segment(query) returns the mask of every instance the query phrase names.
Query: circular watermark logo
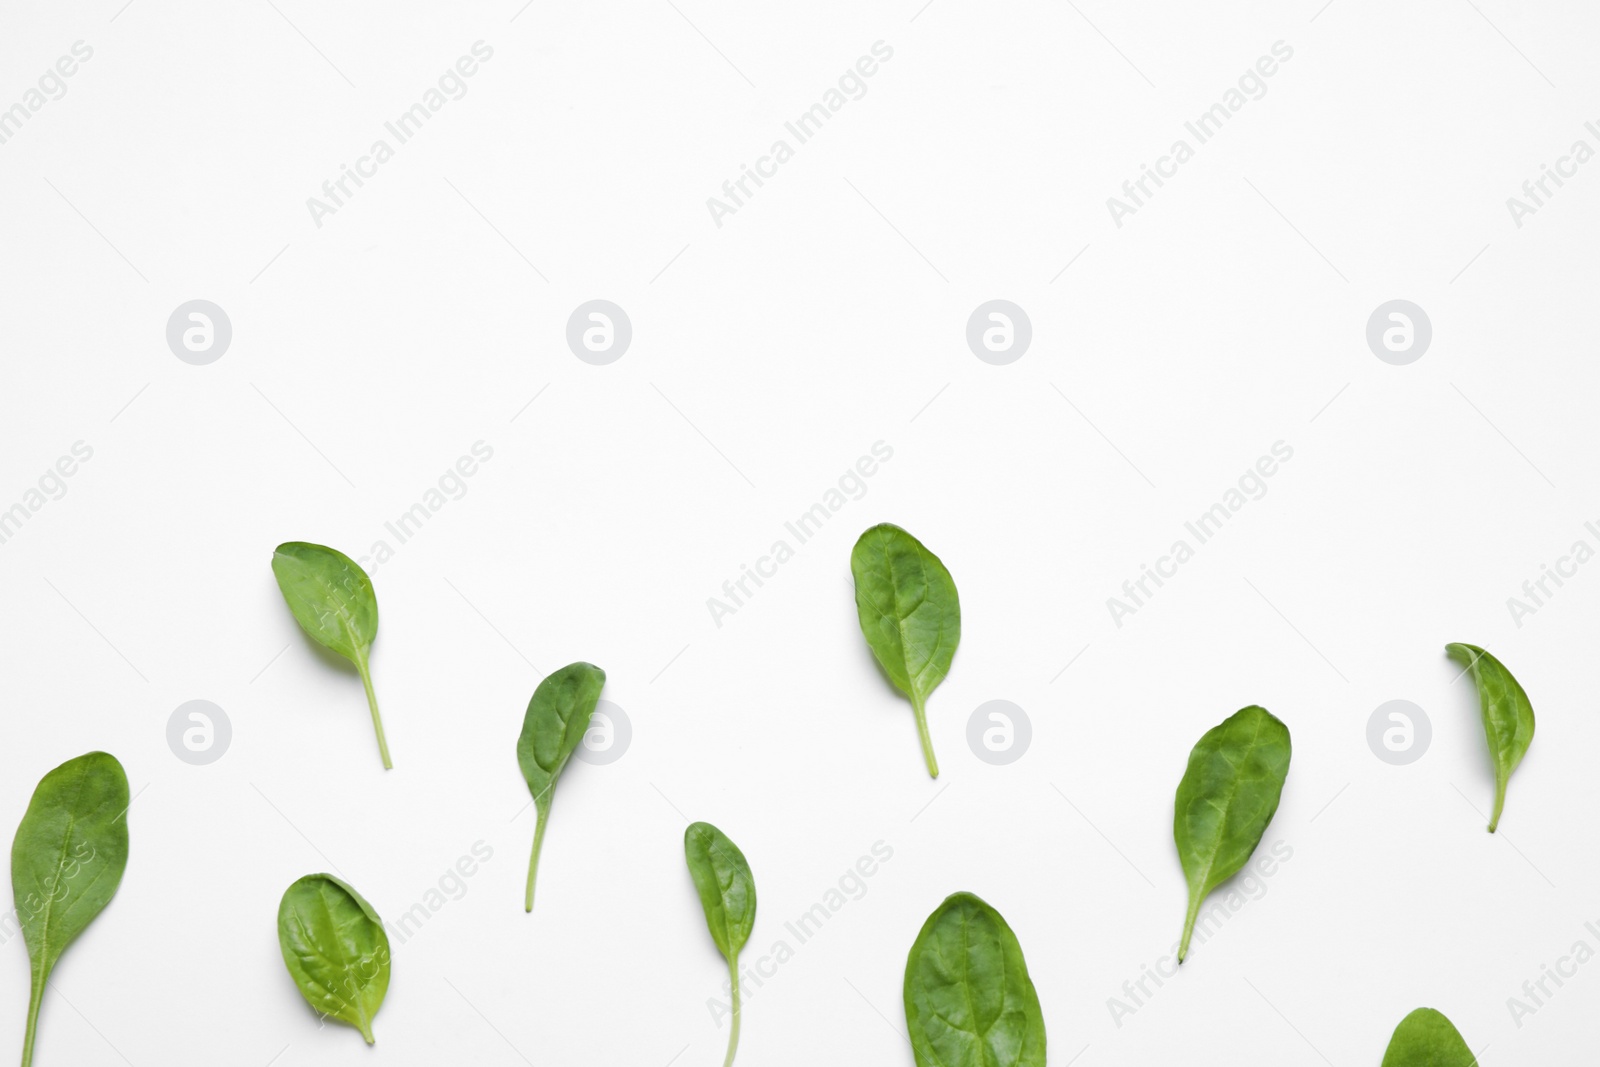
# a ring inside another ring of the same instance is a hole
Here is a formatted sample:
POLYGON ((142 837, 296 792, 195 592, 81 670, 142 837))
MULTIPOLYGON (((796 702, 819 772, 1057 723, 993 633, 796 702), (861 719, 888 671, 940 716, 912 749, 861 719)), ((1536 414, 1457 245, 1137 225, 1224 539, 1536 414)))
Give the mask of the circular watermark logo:
POLYGON ((169 318, 166 329, 167 342, 171 350, 180 360, 192 365, 205 365, 215 362, 225 354, 231 342, 232 334, 231 322, 225 311, 215 303, 205 300, 191 300, 176 308, 169 318))
POLYGON ((999 766, 1014 763, 1022 757, 1030 746, 1032 734, 1031 722, 1025 711, 1014 703, 1004 700, 992 700, 979 705, 970 716, 967 726, 967 739, 973 754, 986 763, 999 766))
POLYGON ((1425 711, 1417 704, 1404 700, 1390 700, 1378 706, 1368 719, 1366 733, 1369 747, 1380 760, 1392 765, 1405 765, 1413 763, 1422 758, 1431 744, 1431 723, 1425 711))
POLYGON ((621 358, 630 345, 632 333, 631 321, 625 311, 613 302, 598 299, 585 302, 573 311, 567 323, 566 336, 569 348, 581 360, 592 365, 607 365, 621 358))
POLYGON ((195 766, 211 764, 221 758, 230 746, 232 734, 231 722, 225 711, 215 703, 204 700, 192 700, 179 705, 168 719, 166 730, 167 741, 174 755, 184 762, 195 766))
POLYGON ((603 698, 598 702, 582 741, 573 753, 575 757, 587 763, 599 765, 614 763, 622 757, 630 746, 632 735, 631 721, 621 707, 603 698))
POLYGON ((969 318, 966 329, 967 341, 971 350, 980 360, 993 365, 1007 365, 1023 357, 1031 342, 1031 322, 1026 312, 1015 303, 1005 300, 992 300, 979 305, 969 318))
POLYGON ((1420 359, 1428 349, 1432 336, 1431 320, 1423 309, 1411 301, 1396 299, 1382 304, 1371 313, 1366 328, 1366 338, 1370 349, 1381 360, 1392 365, 1407 365, 1420 359))

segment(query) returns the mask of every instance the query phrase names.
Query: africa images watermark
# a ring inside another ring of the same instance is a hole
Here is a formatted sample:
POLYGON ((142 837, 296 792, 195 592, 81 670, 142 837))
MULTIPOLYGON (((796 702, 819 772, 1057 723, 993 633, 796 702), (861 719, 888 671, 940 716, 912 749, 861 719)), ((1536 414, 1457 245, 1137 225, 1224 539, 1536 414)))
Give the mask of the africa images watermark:
POLYGON ((61 456, 39 476, 35 485, 25 490, 18 502, 0 509, 0 544, 5 544, 15 538, 23 525, 50 502, 60 500, 68 491, 67 480, 77 473, 81 464, 87 463, 94 455, 94 449, 84 441, 79 439, 70 446, 70 454, 61 456))
MULTIPOLYGON (((64 900, 71 888, 68 883, 74 879, 94 861, 98 854, 93 844, 81 839, 72 847, 70 860, 63 849, 59 869, 45 878, 42 884, 23 896, 16 896, 14 907, 0 918, 0 945, 9 943, 23 928, 26 923, 32 923, 52 906, 64 900)), ((106 872, 103 866, 94 871, 91 882, 106 872)))
POLYGON ((1281 39, 1272 44, 1269 55, 1263 55, 1237 79, 1236 87, 1231 87, 1222 94, 1221 99, 1183 126, 1195 143, 1181 137, 1174 141, 1167 153, 1157 158, 1153 168, 1148 164, 1141 164, 1141 175, 1123 182, 1122 189, 1123 197, 1111 196, 1106 201, 1111 220, 1118 229, 1122 228, 1125 218, 1134 214, 1154 196, 1151 183, 1158 189, 1164 186, 1164 180, 1176 177, 1180 166, 1194 158, 1197 146, 1207 144, 1249 101, 1262 99, 1268 92, 1267 80, 1295 55, 1293 48, 1281 39))
MULTIPOLYGON (((800 547, 812 538, 834 514, 838 513, 851 500, 859 500, 867 494, 867 480, 877 473, 880 464, 888 462, 894 455, 892 447, 880 439, 872 444, 869 455, 863 455, 837 479, 836 485, 827 489, 820 500, 784 526, 786 532, 800 547)), ((768 553, 757 558, 753 569, 749 564, 742 564, 739 576, 723 582, 722 597, 708 596, 706 603, 712 622, 720 630, 725 616, 735 614, 765 584, 763 580, 776 577, 779 566, 796 556, 796 549, 786 538, 779 538, 770 546, 768 553)))
MULTIPOLYGON (((1588 538, 1578 538, 1570 547, 1567 553, 1556 558, 1554 566, 1542 563, 1540 576, 1522 582, 1521 597, 1515 596, 1507 597, 1506 606, 1516 628, 1520 629, 1526 617, 1536 614, 1565 584, 1564 580, 1574 578, 1580 567, 1596 556, 1596 549, 1588 538)), ((1600 526, 1589 520, 1583 528, 1596 544, 1600 544, 1600 526)))
POLYGON ((36 86, 25 90, 18 102, 0 111, 0 144, 5 144, 17 135, 33 115, 41 111, 49 102, 58 101, 68 93, 67 80, 77 73, 82 63, 86 63, 94 56, 94 49, 82 39, 71 44, 69 54, 60 57, 37 78, 36 86))
MULTIPOLYGON (((1294 855, 1293 847, 1280 840, 1271 844, 1270 853, 1258 853, 1241 873, 1230 882, 1226 892, 1212 895, 1198 917, 1194 932, 1195 941, 1203 945, 1249 902, 1264 898, 1269 888, 1267 883, 1294 855)), ((1123 982, 1120 996, 1107 997, 1106 1006, 1117 1029, 1121 1029, 1125 1018, 1133 1015, 1149 1003, 1169 979, 1178 973, 1177 953, 1180 945, 1175 941, 1167 953, 1155 960, 1153 964, 1141 964, 1138 977, 1123 982)))
POLYGON ((436 85, 425 90, 420 99, 391 121, 385 123, 384 128, 395 144, 384 138, 376 139, 365 154, 357 158, 353 168, 348 164, 342 164, 339 175, 322 183, 322 197, 312 196, 306 202, 311 219, 319 230, 324 224, 324 218, 337 213, 368 180, 377 175, 379 167, 394 158, 397 147, 408 143, 449 101, 462 99, 468 92, 467 80, 479 72, 479 64, 488 62, 495 55, 492 47, 480 40, 470 46, 470 55, 462 55, 437 78, 436 85))
MULTIPOLYGON (((1506 205, 1515 228, 1522 228, 1527 218, 1537 213, 1565 184, 1564 180, 1578 176, 1578 168, 1596 156, 1596 149, 1586 140, 1579 138, 1573 142, 1567 153, 1557 158, 1553 167, 1549 164, 1542 164, 1539 176, 1524 181, 1521 188, 1522 197, 1512 196, 1507 198, 1506 205)), ((1600 141, 1600 126, 1591 120, 1586 122, 1584 128, 1589 135, 1600 141)))
POLYGON ((722 197, 710 196, 706 203, 712 221, 720 230, 726 217, 733 215, 770 179, 776 177, 779 167, 793 158, 797 148, 812 139, 849 101, 862 99, 868 91, 866 79, 873 77, 894 55, 894 49, 882 40, 872 43, 869 55, 862 55, 838 77, 836 85, 825 90, 819 102, 812 105, 793 120, 783 124, 788 136, 775 139, 766 153, 755 160, 754 166, 742 163, 740 175, 724 182, 721 189, 722 197))
MULTIPOLYGON (((821 899, 794 920, 784 924, 784 929, 793 940, 793 944, 786 938, 777 940, 767 952, 740 969, 740 997, 747 1001, 769 980, 776 976, 779 967, 793 958, 797 948, 812 940, 830 920, 850 903, 864 898, 868 891, 867 880, 875 876, 894 856, 894 849, 881 839, 871 845, 869 853, 861 856, 822 894, 821 899)), ((707 1009, 718 1028, 733 1017, 732 982, 731 978, 724 980, 722 997, 709 997, 706 1002, 707 1009)))
MULTIPOLYGON (((1596 956, 1596 950, 1587 938, 1578 938, 1566 953, 1558 957, 1553 965, 1541 963, 1539 977, 1522 982, 1520 997, 1514 995, 1507 998, 1506 1006, 1517 1029, 1522 1029, 1526 1017, 1536 1015, 1565 985, 1567 981, 1577 976, 1578 969, 1596 956)), ((1584 932, 1600 944, 1600 925, 1592 921, 1584 923, 1584 932)))
POLYGON ((1292 447, 1280 439, 1237 479, 1236 487, 1229 487, 1219 500, 1194 519, 1184 524, 1185 531, 1195 540, 1193 545, 1183 536, 1174 541, 1167 553, 1157 558, 1154 565, 1141 564, 1141 573, 1137 578, 1123 581, 1122 596, 1107 597, 1106 605, 1115 626, 1120 629, 1126 616, 1134 615, 1151 600, 1167 579, 1175 578, 1179 567, 1195 556, 1197 547, 1206 543, 1219 533, 1227 522, 1250 502, 1264 497, 1268 490, 1267 480, 1277 473, 1281 463, 1286 463, 1295 455, 1292 447))
POLYGON ((490 461, 494 455, 493 447, 481 439, 472 444, 469 455, 462 455, 439 475, 434 486, 430 486, 417 501, 393 520, 384 522, 385 529, 394 539, 393 545, 383 538, 374 541, 366 554, 357 557, 357 562, 364 567, 384 564, 393 558, 398 548, 416 536, 427 522, 450 502, 461 499, 469 492, 468 480, 481 471, 481 465, 490 461))
POLYGON ((439 876, 434 886, 430 886, 424 893, 421 900, 402 913, 397 921, 384 924, 397 943, 404 944, 451 901, 460 901, 469 891, 468 881, 494 856, 494 849, 481 839, 470 845, 469 853, 461 856, 439 876))

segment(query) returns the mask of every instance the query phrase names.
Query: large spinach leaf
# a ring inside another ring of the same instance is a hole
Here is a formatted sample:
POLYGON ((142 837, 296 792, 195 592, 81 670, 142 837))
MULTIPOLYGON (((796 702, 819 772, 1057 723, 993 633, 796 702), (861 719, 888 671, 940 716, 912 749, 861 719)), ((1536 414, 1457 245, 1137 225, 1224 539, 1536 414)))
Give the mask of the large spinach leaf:
POLYGON ((330 874, 313 874, 298 879, 286 891, 279 906, 278 933, 283 960, 298 989, 314 1010, 357 1027, 369 1046, 375 1041, 371 1025, 383 1001, 390 981, 391 959, 388 939, 379 915, 351 886, 330 874))
POLYGON ((1456 1028, 1442 1013, 1430 1008, 1419 1008, 1409 1014, 1396 1028, 1380 1067, 1476 1067, 1477 1060, 1456 1028))
POLYGON ((1445 647, 1450 658, 1465 665, 1472 675, 1479 694, 1482 719, 1496 775, 1495 801, 1487 831, 1495 832, 1503 810, 1508 782, 1529 748, 1535 729, 1534 713, 1525 691, 1501 662, 1478 646, 1453 642, 1445 647))
POLYGON ((32 978, 22 1061, 23 1067, 31 1065, 41 1004, 47 981, 64 950, 108 904, 117 891, 127 863, 129 844, 126 814, 131 799, 126 775, 118 759, 104 752, 91 752, 60 765, 40 780, 17 831, 12 848, 12 879, 16 911, 29 955, 32 978))
POLYGON ((1288 727, 1262 707, 1250 705, 1207 732, 1194 747, 1175 797, 1174 838, 1188 885, 1189 902, 1178 955, 1180 964, 1185 958, 1201 906, 1212 890, 1239 871, 1249 860, 1276 811, 1290 764, 1291 746, 1288 727))
POLYGON ((925 922, 908 956, 904 982, 904 1006, 916 1067, 1046 1067, 1046 1035, 1042 1011, 1019 942, 1004 918, 987 903, 971 893, 957 893, 947 898, 925 922))
POLYGON ((871 651, 890 680, 912 703, 925 760, 930 776, 937 778, 938 770, 924 708, 929 695, 945 679, 960 640, 960 606, 954 581, 942 562, 913 536, 896 525, 882 523, 863 532, 850 554, 859 623, 871 651))
POLYGON ((547 676, 537 687, 528 705, 517 747, 518 762, 536 806, 536 825, 525 892, 525 911, 532 912, 538 861, 551 809, 555 784, 569 760, 585 736, 606 677, 604 671, 591 664, 577 661, 547 676))
POLYGON ((371 580, 358 564, 342 553, 325 546, 301 542, 279 544, 272 559, 272 568, 283 596, 299 625, 317 642, 354 662, 364 687, 384 768, 393 769, 369 667, 370 650, 378 628, 378 608, 371 580))
POLYGON ((753 929, 757 903, 755 883, 749 865, 740 849, 721 831, 709 823, 695 822, 686 829, 684 841, 686 862, 702 906, 713 941, 726 960, 730 976, 733 1020, 724 1067, 732 1067, 738 1045, 742 1017, 738 957, 753 929))

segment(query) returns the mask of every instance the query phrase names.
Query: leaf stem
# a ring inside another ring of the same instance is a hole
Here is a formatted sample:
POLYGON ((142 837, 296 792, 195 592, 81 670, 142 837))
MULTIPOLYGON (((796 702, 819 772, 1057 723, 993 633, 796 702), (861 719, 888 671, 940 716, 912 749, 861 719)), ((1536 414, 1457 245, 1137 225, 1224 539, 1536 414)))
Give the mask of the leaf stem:
POLYGON ((1178 954, 1178 964, 1182 964, 1187 954, 1193 931, 1197 921, 1199 911, 1203 903, 1203 894, 1198 894, 1191 890, 1190 901, 1186 917, 1178 954))
POLYGON ((44 977, 39 977, 33 984, 30 995, 30 1001, 27 1016, 25 1040, 22 1056, 22 1067, 30 1067, 32 1061, 44 985, 44 977))
POLYGON ((925 703, 923 699, 913 697, 912 701, 920 739, 922 750, 930 777, 937 779, 939 772, 938 765, 933 749, 925 712, 925 703))
POLYGON ((1488 832, 1492 833, 1496 832, 1497 826, 1503 810, 1509 776, 1502 776, 1497 773, 1495 804, 1488 827, 1488 832))
POLYGON ((378 743, 383 764, 386 770, 393 768, 389 752, 371 677, 367 651, 363 648, 356 659, 356 663, 365 691, 378 743))
POLYGON ((730 954, 728 961, 731 986, 733 1021, 724 1067, 732 1067, 734 1061, 740 1034, 741 1016, 742 1012, 739 976, 736 956, 730 954))
POLYGON ((525 894, 525 912, 532 912, 533 906, 537 867, 549 814, 548 809, 539 809, 537 816, 537 820, 530 861, 525 894))

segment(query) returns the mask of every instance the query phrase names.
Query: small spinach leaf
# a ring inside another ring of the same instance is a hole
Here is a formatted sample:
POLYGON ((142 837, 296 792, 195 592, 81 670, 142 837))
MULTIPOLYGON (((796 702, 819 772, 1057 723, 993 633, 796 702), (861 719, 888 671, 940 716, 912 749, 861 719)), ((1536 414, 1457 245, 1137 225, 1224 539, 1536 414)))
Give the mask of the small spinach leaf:
POLYGON ((129 841, 126 816, 131 797, 125 772, 116 758, 104 752, 91 752, 60 765, 40 780, 17 831, 12 848, 12 876, 15 907, 29 955, 32 977, 22 1063, 26 1067, 32 1062, 39 1014, 46 982, 64 950, 108 904, 119 887, 128 859, 129 841))
POLYGON ((1450 658, 1465 665, 1472 675, 1479 694, 1482 718, 1496 775, 1496 795, 1488 832, 1495 832, 1504 806, 1507 784, 1529 748, 1535 729, 1534 713, 1525 691, 1502 663, 1481 648, 1469 644, 1453 643, 1445 647, 1450 658))
POLYGON ((904 982, 904 1005, 916 1067, 1046 1067, 1046 1034, 1042 1012, 1019 942, 1002 915, 974 894, 957 893, 947 898, 926 920, 908 956, 904 982))
POLYGON ((271 566, 285 600, 298 623, 315 641, 354 662, 363 683, 384 767, 393 769, 369 669, 369 652, 378 627, 378 607, 370 578, 354 560, 331 548, 304 542, 287 542, 276 547, 271 566))
POLYGON ((1239 871, 1250 859, 1278 806, 1290 763, 1291 746, 1288 728, 1262 707, 1250 705, 1207 732, 1194 747, 1175 797, 1174 838, 1188 885, 1189 903, 1177 960, 1183 963, 1201 906, 1212 890, 1239 871))
POLYGON ((743 853, 724 833, 709 823, 695 822, 686 829, 684 841, 686 862, 701 902, 713 941, 727 962, 731 986, 733 1020, 724 1067, 731 1067, 735 1059, 742 1015, 737 957, 752 933, 757 903, 754 879, 743 853))
POLYGON ((536 807, 537 820, 526 886, 525 911, 532 912, 538 860, 552 804, 555 783, 585 735, 605 681, 605 672, 592 664, 577 661, 553 673, 540 682, 528 705, 517 747, 518 761, 536 807))
POLYGON ((278 912, 278 934, 283 960, 299 991, 318 1014, 333 1017, 358 1028, 368 1045, 374 1044, 372 1023, 383 1002, 390 981, 391 955, 387 936, 378 914, 351 886, 329 874, 311 874, 297 880, 285 892, 278 912))
POLYGON ((1477 1060, 1460 1034, 1446 1016, 1432 1008, 1419 1008, 1409 1014, 1396 1028, 1382 1062, 1382 1067, 1476 1067, 1477 1060))
POLYGON ((925 706, 928 696, 946 677, 960 638, 960 611, 958 595, 952 577, 939 558, 905 530, 884 522, 865 531, 855 544, 851 556, 859 624, 873 654, 893 684, 911 699, 927 768, 933 778, 939 775, 926 718, 925 706))

